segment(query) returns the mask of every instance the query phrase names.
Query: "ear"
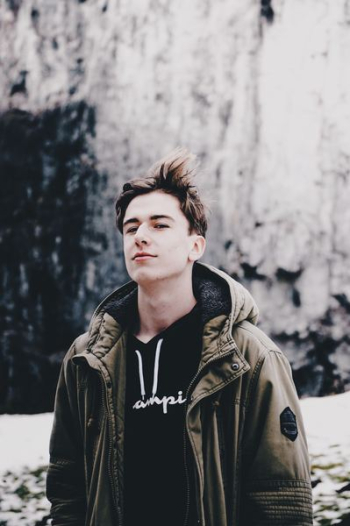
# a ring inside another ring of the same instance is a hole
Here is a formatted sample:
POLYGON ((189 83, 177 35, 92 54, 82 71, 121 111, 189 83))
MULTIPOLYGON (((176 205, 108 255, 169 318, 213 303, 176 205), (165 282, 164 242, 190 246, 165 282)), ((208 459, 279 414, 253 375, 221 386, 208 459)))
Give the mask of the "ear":
POLYGON ((194 262, 201 258, 206 248, 206 241, 204 237, 200 235, 196 234, 194 234, 190 237, 192 238, 192 243, 190 252, 188 257, 190 262, 194 262))

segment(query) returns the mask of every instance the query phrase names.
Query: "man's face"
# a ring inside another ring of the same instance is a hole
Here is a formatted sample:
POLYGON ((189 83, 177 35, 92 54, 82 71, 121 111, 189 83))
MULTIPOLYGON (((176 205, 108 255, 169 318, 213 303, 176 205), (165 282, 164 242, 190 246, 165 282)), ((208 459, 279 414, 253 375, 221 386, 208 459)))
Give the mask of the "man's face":
POLYGON ((179 200, 172 195, 159 191, 153 192, 135 197, 130 203, 126 210, 123 226, 124 256, 127 270, 131 278, 140 285, 181 276, 185 274, 192 265, 202 254, 205 244, 205 239, 197 234, 190 234, 188 221, 181 210, 179 200))

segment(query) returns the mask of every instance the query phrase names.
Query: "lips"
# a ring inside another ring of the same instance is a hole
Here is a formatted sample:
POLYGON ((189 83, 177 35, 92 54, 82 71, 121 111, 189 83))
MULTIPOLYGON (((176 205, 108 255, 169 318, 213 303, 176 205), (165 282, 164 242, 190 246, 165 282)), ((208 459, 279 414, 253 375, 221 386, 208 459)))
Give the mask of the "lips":
POLYGON ((140 259, 144 259, 156 257, 155 255, 149 253, 143 252, 139 252, 135 254, 136 255, 132 258, 133 260, 140 259))

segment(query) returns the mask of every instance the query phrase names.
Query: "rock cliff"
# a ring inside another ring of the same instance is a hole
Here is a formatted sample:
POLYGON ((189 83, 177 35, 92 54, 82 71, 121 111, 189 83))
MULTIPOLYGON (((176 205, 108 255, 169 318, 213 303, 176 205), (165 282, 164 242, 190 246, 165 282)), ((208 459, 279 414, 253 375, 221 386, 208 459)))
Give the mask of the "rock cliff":
POLYGON ((113 202, 119 187, 130 177, 142 174, 153 162, 178 145, 190 148, 202 161, 203 173, 198 181, 212 208, 209 248, 205 260, 227 271, 250 289, 261 310, 261 326, 279 342, 291 361, 300 394, 319 395, 349 389, 350 247, 350 170, 350 69, 348 55, 350 40, 350 10, 347 0, 262 1, 202 0, 169 2, 165 0, 79 0, 5 0, 0 3, 0 143, 2 279, 0 369, 0 411, 31 412, 51 410, 58 363, 73 338, 86 327, 94 307, 105 294, 125 280, 121 241, 115 232, 113 202))

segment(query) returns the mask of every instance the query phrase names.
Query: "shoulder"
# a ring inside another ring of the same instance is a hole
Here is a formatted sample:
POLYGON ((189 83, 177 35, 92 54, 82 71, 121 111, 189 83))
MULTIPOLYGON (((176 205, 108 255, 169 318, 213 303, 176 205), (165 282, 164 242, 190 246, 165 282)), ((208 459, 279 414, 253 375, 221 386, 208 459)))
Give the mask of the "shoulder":
POLYGON ((240 352, 249 365, 249 369, 245 375, 244 390, 241 395, 245 400, 245 404, 251 409, 253 406, 260 407, 268 403, 271 410, 273 409, 275 414, 279 416, 286 407, 293 408, 294 413, 298 412, 298 397, 292 375, 292 370, 289 362, 285 355, 271 339, 261 330, 249 322, 242 322, 234 328, 233 336, 240 352))
POLYGON ((250 367, 250 371, 253 375, 259 373, 262 368, 271 372, 280 369, 286 370, 290 375, 290 365, 286 357, 279 347, 260 329, 253 324, 247 321, 243 321, 233 327, 233 331, 232 336, 240 352, 248 363, 250 367))
POLYGON ((90 336, 89 337, 89 332, 85 332, 76 338, 76 339, 73 343, 74 350, 74 354, 78 354, 86 350, 90 336))
POLYGON ((265 354, 271 351, 283 354, 282 352, 276 344, 260 329, 255 325, 247 321, 243 321, 235 325, 234 324, 232 335, 238 347, 243 352, 247 346, 254 347, 255 351, 261 354, 265 354))
POLYGON ((73 342, 67 352, 64 358, 63 362, 64 366, 71 362, 75 355, 79 354, 85 351, 87 348, 89 340, 89 334, 90 333, 86 332, 77 337, 73 342))

